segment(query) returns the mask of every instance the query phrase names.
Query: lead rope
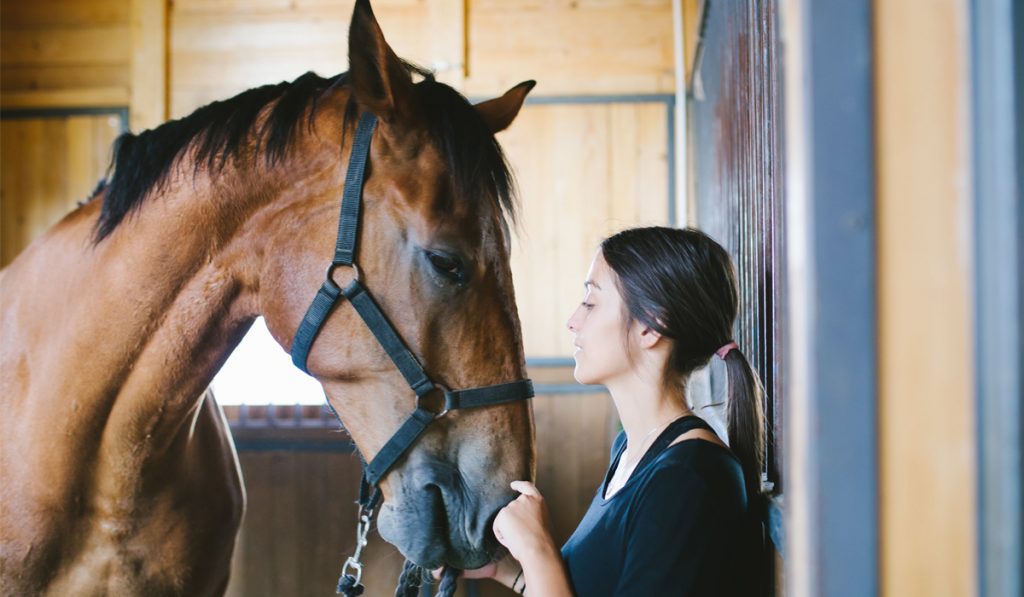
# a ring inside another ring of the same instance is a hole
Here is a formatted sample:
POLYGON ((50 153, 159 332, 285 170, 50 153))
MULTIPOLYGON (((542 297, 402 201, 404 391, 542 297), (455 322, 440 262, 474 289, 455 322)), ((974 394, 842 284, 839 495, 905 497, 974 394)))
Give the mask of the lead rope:
MULTIPOLYGON (((366 588, 361 583, 363 568, 361 555, 368 542, 368 537, 376 507, 382 495, 366 483, 364 479, 361 484, 355 553, 344 562, 337 586, 337 594, 347 597, 360 597, 366 588)), ((395 592, 395 597, 416 597, 424 581, 429 582, 431 577, 429 572, 406 559, 395 592)), ((458 577, 460 570, 450 567, 445 567, 437 593, 438 597, 454 597, 458 577)))
POLYGON ((456 586, 456 582, 459 575, 460 571, 451 567, 446 567, 443 572, 438 592, 439 597, 454 597, 456 586))
MULTIPOLYGON (((395 593, 395 597, 414 597, 418 595, 423 582, 431 578, 429 572, 406 559, 395 593)), ((438 589, 437 597, 454 597, 458 578, 460 570, 450 567, 445 567, 438 589)))

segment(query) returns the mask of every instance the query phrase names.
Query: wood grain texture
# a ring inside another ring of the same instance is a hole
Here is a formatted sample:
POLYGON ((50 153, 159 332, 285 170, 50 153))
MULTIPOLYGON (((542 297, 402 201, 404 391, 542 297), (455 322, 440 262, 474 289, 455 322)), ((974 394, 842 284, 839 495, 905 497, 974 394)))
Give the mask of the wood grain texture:
POLYGON ((476 96, 498 93, 524 79, 531 78, 538 80, 537 94, 550 95, 634 93, 674 93, 674 75, 672 9, 670 0, 565 0, 553 1, 523 0, 477 0, 470 2, 468 44, 470 70, 466 82, 466 93, 476 96))
MULTIPOLYGON (((170 42, 171 84, 170 108, 172 117, 180 117, 211 101, 226 98, 252 87, 293 79, 310 70, 328 77, 348 69, 347 34, 352 8, 350 0, 299 2, 260 2, 244 3, 200 1, 174 2, 172 9, 170 42)), ((439 80, 461 87, 464 46, 464 3, 460 0, 441 0, 434 2, 374 2, 374 12, 390 44, 400 56, 437 71, 439 80)))
POLYGON ((130 129, 136 132, 157 126, 167 119, 168 65, 167 35, 168 31, 168 9, 167 0, 131 0, 131 30, 130 69, 131 73, 130 112, 130 129))
POLYGON ((527 356, 571 357, 571 338, 563 325, 582 296, 582 285, 588 266, 602 238, 625 227, 668 223, 667 111, 664 103, 526 105, 511 129, 498 135, 519 182, 522 209, 519 230, 513 241, 512 267, 527 356))
POLYGON ((121 129, 120 117, 113 115, 83 115, 77 116, 34 118, 5 118, 0 126, 0 213, 2 217, 2 239, 0 243, 0 267, 5 266, 19 253, 47 229, 76 207, 77 202, 85 199, 105 172, 109 161, 111 145, 121 129))
POLYGON ((879 415, 881 586, 883 595, 973 596, 977 588, 975 479, 976 459, 972 341, 971 200, 969 186, 968 71, 967 2, 952 0, 937 1, 874 2, 877 132, 879 415))
MULTIPOLYGON (((321 452, 261 451, 240 451, 240 458, 249 501, 233 563, 227 596, 332 595, 341 566, 354 547, 359 461, 355 454, 321 452)), ((534 399, 538 452, 538 484, 550 509, 556 541, 564 543, 581 519, 604 475, 612 440, 619 427, 609 395, 605 393, 539 395, 534 399)), ((392 593, 404 558, 391 546, 384 543, 374 532, 366 552, 364 577, 369 595, 387 595, 392 593)), ((334 431, 269 429, 255 431, 235 430, 236 436, 252 439, 257 436, 267 439, 346 441, 334 431)), ((511 596, 512 592, 490 581, 477 582, 476 594, 486 597, 511 596)), ((570 369, 547 370, 547 383, 566 383, 572 378, 570 369)), ((461 581, 458 596, 469 595, 468 583, 461 581)))
POLYGON ((129 0, 41 0, 30 2, 18 0, 0 0, 0 104, 4 109, 69 107, 126 106, 130 91, 130 57, 129 0))

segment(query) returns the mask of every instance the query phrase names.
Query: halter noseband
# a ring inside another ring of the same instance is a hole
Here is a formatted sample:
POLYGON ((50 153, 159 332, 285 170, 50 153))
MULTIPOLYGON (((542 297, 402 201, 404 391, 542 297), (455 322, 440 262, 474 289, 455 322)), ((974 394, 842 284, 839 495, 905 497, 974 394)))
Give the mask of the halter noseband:
POLYGON ((344 185, 335 255, 326 273, 326 278, 309 307, 296 333, 291 349, 292 362, 306 374, 308 356, 315 339, 339 299, 344 296, 354 307, 416 395, 416 405, 411 415, 364 468, 359 501, 361 508, 371 517, 379 497, 379 482, 433 421, 444 416, 450 410, 489 406, 531 398, 534 394, 532 383, 529 379, 489 386, 453 391, 434 383, 395 330, 360 280, 359 271, 354 262, 364 175, 372 135, 378 119, 372 113, 363 112, 357 125, 344 185), (332 279, 333 270, 341 266, 353 268, 356 277, 345 287, 341 289, 332 279), (423 407, 423 398, 435 390, 443 391, 444 407, 439 413, 423 407))

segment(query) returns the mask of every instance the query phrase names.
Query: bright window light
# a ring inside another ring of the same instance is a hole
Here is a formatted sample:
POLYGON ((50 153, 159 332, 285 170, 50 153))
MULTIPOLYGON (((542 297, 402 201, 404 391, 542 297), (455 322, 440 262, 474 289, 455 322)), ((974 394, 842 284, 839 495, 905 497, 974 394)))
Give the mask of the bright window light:
POLYGON ((325 398, 322 388, 318 381, 302 372, 293 365, 290 357, 271 336, 262 317, 255 320, 250 330, 215 377, 211 385, 218 403, 225 405, 254 404, 324 404, 325 398))

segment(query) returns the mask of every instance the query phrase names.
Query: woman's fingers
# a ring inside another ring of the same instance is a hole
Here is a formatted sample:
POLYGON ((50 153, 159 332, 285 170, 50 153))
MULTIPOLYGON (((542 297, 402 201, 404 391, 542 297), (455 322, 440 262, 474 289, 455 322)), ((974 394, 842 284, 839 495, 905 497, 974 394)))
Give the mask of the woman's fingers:
POLYGON ((497 562, 492 562, 480 568, 471 570, 466 570, 460 575, 463 577, 469 579, 491 578, 495 577, 498 567, 497 562))
MULTIPOLYGON (((461 571, 459 577, 470 579, 493 578, 497 571, 497 562, 492 562, 476 569, 461 571)), ((431 571, 431 575, 435 581, 439 581, 446 567, 443 566, 431 571)))
POLYGON ((509 485, 512 489, 519 492, 524 495, 535 497, 541 497, 541 495, 534 484, 528 481, 514 481, 509 485))

